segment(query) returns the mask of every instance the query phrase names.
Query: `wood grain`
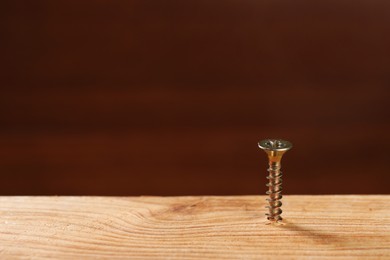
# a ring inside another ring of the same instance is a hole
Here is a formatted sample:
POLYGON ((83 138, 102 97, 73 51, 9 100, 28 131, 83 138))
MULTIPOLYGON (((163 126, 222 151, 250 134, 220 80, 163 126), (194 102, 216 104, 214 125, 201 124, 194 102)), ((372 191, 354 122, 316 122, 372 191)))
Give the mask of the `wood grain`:
POLYGON ((217 197, 208 196, 200 197, 0 197, 0 258, 64 258, 73 259, 96 258, 111 259, 115 258, 186 259, 208 258, 227 259, 287 258, 292 259, 312 258, 316 257, 332 259, 390 259, 390 196, 371 195, 367 196, 352 195, 340 196, 285 196, 283 205, 285 221, 284 225, 267 225, 264 216, 265 196, 217 197))

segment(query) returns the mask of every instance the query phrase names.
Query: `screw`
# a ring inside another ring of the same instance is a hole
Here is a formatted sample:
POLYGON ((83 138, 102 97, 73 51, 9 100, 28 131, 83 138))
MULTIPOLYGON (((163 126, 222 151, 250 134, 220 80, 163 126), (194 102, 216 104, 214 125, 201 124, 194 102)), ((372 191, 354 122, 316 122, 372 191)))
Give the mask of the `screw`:
POLYGON ((266 152, 268 156, 269 162, 269 167, 268 169, 269 175, 267 178, 270 182, 266 185, 269 189, 266 193, 270 197, 266 199, 270 205, 265 207, 270 211, 266 214, 268 220, 272 222, 278 222, 282 220, 281 214, 282 212, 281 208, 282 204, 281 200, 282 198, 282 182, 281 161, 283 154, 287 151, 292 148, 292 144, 290 142, 278 139, 267 139, 259 142, 258 146, 266 152))

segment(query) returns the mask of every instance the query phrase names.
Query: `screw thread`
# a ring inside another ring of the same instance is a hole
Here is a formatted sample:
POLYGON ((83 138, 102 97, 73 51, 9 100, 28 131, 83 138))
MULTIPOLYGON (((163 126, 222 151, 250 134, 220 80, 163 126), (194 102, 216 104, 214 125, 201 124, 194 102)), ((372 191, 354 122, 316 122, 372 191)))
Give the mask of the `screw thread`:
POLYGON ((270 189, 265 193, 270 196, 267 200, 269 205, 265 207, 269 209, 267 215, 268 220, 277 222, 282 220, 281 214, 282 212, 281 206, 283 205, 281 201, 282 197, 281 191, 282 193, 282 177, 281 166, 280 162, 270 161, 268 171, 270 175, 266 178, 270 181, 266 186, 270 189))

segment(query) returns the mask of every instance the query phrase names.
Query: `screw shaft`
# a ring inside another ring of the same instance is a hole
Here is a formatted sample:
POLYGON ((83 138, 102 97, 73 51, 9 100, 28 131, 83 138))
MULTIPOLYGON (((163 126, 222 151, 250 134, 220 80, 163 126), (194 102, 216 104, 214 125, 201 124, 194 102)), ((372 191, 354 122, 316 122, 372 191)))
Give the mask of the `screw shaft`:
POLYGON ((266 214, 269 221, 281 221, 282 219, 281 215, 282 211, 281 207, 282 205, 281 198, 282 200, 282 177, 281 166, 280 162, 276 162, 270 161, 268 170, 269 174, 267 178, 270 182, 266 185, 270 189, 265 193, 270 196, 267 200, 269 204, 266 208, 270 211, 266 214))

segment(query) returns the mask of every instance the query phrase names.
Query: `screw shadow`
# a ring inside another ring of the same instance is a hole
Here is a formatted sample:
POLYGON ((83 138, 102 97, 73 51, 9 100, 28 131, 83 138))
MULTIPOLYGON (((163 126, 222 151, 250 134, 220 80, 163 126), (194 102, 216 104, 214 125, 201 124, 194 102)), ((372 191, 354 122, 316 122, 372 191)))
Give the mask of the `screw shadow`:
POLYGON ((297 233, 297 235, 308 239, 317 244, 337 246, 338 247, 343 246, 347 246, 349 241, 343 234, 339 234, 331 232, 326 232, 321 230, 317 230, 314 228, 310 228, 301 224, 297 224, 289 221, 283 218, 283 224, 277 226, 280 228, 295 232, 297 233))

